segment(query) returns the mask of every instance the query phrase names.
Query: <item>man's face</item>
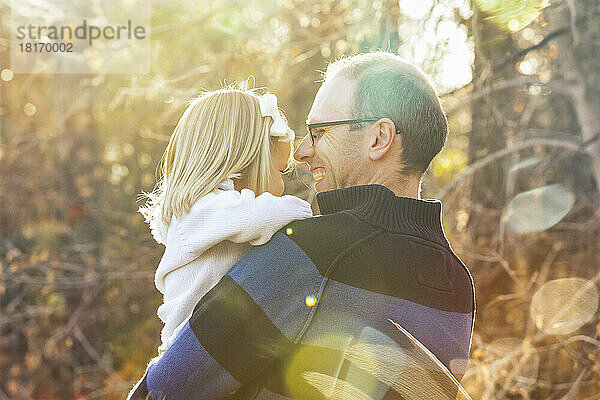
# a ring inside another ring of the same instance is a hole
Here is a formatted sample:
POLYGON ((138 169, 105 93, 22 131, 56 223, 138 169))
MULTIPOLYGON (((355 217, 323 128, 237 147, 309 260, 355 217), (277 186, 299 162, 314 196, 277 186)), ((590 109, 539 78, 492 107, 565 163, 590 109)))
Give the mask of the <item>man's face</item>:
MULTIPOLYGON (((361 150, 361 135, 349 131, 351 125, 339 125, 312 129, 316 136, 314 146, 309 135, 305 137, 294 154, 294 158, 298 161, 307 163, 313 176, 316 191, 320 192, 344 188, 359 184, 360 178, 364 163, 361 150)), ((352 119, 351 112, 356 84, 343 76, 336 75, 322 85, 318 91, 308 116, 307 123, 327 122, 352 119)))

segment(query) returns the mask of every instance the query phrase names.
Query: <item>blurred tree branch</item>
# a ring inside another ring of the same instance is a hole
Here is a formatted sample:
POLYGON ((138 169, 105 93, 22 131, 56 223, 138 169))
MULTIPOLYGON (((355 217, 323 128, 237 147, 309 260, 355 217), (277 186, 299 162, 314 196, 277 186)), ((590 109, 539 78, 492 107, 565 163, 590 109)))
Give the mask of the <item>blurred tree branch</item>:
POLYGON ((435 195, 436 198, 442 199, 462 181, 471 176, 476 172, 495 161, 506 156, 522 150, 538 146, 549 147, 555 147, 567 149, 576 152, 581 152, 588 153, 589 151, 587 147, 582 146, 582 143, 578 143, 574 141, 542 138, 532 138, 516 143, 511 146, 494 152, 474 162, 467 168, 453 179, 448 185, 435 195))

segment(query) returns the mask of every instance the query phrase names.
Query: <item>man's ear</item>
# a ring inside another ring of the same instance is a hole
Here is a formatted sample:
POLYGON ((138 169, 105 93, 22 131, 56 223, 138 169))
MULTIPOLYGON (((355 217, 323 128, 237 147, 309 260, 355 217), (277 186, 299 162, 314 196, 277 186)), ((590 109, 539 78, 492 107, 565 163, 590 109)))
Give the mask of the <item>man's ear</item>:
POLYGON ((370 140, 368 152, 370 160, 378 160, 382 158, 387 154, 395 140, 401 140, 400 136, 396 134, 396 129, 394 123, 388 118, 381 118, 377 123, 377 131, 370 136, 370 140))

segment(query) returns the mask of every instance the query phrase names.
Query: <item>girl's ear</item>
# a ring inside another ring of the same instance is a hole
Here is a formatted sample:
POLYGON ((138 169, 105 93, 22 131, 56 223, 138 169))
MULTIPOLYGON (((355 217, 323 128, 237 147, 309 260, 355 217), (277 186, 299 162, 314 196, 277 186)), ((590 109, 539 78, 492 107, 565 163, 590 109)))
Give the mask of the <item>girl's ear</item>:
POLYGON ((396 129, 394 123, 388 118, 383 118, 376 122, 376 131, 371 135, 368 152, 370 159, 374 161, 383 158, 391 148, 392 145, 395 140, 401 140, 400 136, 396 134, 396 129))

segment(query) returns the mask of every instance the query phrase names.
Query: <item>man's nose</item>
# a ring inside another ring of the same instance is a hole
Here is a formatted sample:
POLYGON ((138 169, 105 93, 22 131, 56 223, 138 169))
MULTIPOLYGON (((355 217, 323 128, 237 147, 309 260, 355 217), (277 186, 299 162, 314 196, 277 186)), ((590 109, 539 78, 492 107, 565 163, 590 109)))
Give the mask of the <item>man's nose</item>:
POLYGON ((308 162, 314 155, 314 148, 308 134, 303 139, 298 147, 294 153, 294 160, 301 162, 308 162))

